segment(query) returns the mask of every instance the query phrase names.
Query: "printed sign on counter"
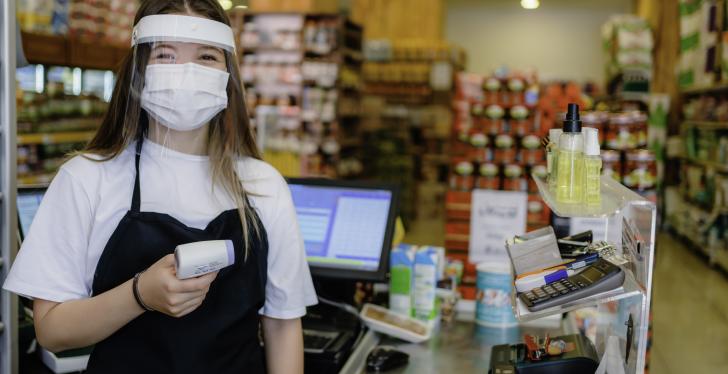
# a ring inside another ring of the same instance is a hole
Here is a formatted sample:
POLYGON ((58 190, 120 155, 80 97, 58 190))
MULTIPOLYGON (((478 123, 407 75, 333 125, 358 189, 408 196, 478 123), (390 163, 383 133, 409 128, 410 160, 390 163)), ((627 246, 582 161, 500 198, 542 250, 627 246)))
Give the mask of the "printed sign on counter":
POLYGON ((526 192, 508 191, 482 190, 476 189, 472 193, 469 251, 469 259, 471 263, 479 263, 485 261, 491 261, 508 260, 508 255, 505 248, 505 241, 515 235, 524 234, 526 227, 527 203, 527 196, 526 192))

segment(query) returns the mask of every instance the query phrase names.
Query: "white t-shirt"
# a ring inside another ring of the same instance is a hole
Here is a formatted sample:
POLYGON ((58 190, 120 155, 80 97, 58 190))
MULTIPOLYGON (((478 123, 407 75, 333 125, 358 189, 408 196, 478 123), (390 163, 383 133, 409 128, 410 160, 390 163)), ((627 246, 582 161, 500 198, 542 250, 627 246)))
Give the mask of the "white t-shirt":
MULTIPOLYGON (((27 297, 59 302, 90 297, 95 270, 100 257, 110 237, 131 205, 135 173, 134 161, 135 145, 132 145, 115 158, 104 162, 95 162, 79 156, 73 158, 63 165, 47 191, 3 287, 7 290, 27 297)), ((238 171, 251 203, 256 210, 267 233, 269 245, 265 305, 259 312, 268 317, 284 319, 298 318, 305 314, 305 307, 317 303, 289 188, 280 174, 268 164, 262 161, 245 157, 238 162, 238 171)), ((141 210, 168 214, 189 226, 202 229, 221 212, 235 208, 233 200, 218 187, 213 191, 208 157, 179 153, 145 139, 140 164, 141 210)))

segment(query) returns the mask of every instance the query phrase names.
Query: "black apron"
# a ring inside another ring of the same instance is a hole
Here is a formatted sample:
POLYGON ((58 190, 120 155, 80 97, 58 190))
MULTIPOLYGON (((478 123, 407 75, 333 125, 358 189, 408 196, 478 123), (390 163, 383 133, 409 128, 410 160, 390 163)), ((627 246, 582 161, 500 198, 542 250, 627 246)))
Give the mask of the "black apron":
POLYGON ((237 208, 223 212, 208 224, 204 230, 189 227, 167 214, 140 211, 140 182, 139 163, 142 143, 139 139, 136 149, 136 175, 131 207, 114 231, 99 260, 93 280, 93 294, 98 295, 122 284, 166 255, 172 253, 177 245, 198 241, 231 239, 235 248, 235 264, 221 270, 200 307, 182 318, 171 317, 158 312, 146 312, 141 315, 95 346, 88 365, 88 373, 119 374, 142 373, 265 373, 264 353, 259 341, 259 310, 264 304, 267 273, 267 256, 268 246, 266 233, 256 214, 253 218, 258 222, 260 235, 256 235, 251 222, 248 226, 250 237, 250 250, 245 261, 243 233, 237 208))

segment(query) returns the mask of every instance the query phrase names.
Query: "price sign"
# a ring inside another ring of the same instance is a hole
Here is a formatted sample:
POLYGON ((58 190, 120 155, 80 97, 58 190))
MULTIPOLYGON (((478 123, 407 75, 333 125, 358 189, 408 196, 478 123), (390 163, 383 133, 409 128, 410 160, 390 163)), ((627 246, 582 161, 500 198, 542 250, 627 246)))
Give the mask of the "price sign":
POLYGON ((469 252, 469 259, 472 264, 490 260, 499 261, 507 260, 508 256, 505 246, 505 241, 515 235, 524 234, 526 227, 527 203, 527 196, 526 192, 482 190, 473 190, 472 195, 469 252))

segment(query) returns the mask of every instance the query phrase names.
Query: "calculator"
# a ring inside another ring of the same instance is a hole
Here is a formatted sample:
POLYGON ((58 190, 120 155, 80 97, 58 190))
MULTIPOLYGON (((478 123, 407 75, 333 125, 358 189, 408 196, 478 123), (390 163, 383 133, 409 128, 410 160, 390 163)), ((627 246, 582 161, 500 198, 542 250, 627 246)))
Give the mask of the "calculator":
POLYGON ((528 309, 533 312, 538 311, 572 301, 584 298, 622 286, 625 276, 624 272, 620 267, 615 265, 604 259, 599 260, 581 272, 570 277, 535 288, 530 291, 519 294, 519 298, 523 301, 528 309))

